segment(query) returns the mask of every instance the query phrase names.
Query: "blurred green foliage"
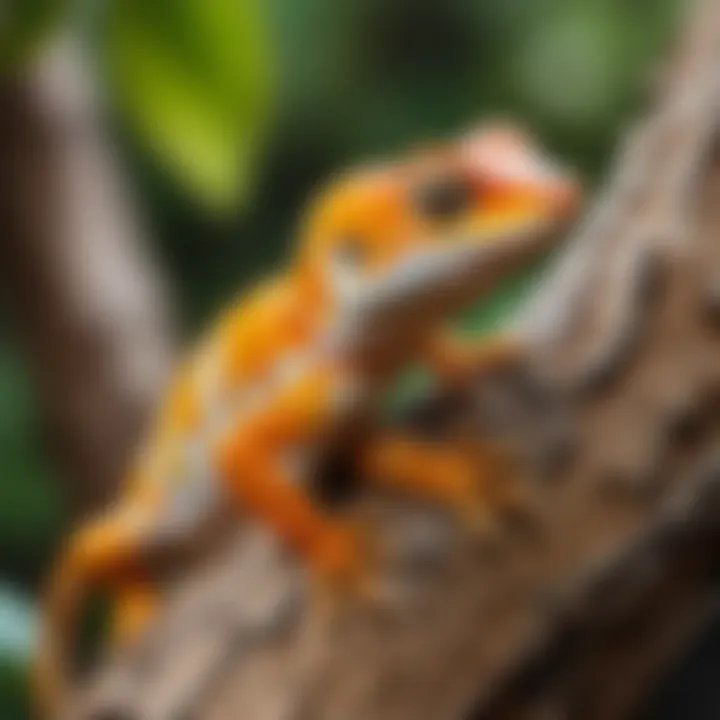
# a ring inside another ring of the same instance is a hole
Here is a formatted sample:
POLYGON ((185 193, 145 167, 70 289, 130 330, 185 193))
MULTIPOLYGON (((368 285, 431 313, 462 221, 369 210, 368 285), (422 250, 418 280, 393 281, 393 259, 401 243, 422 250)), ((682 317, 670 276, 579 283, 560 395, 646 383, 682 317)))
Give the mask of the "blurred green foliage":
POLYGON ((105 20, 104 48, 108 63, 108 78, 116 103, 142 143, 154 157, 169 167, 189 190, 210 209, 220 210, 234 207, 248 186, 259 136, 267 121, 269 74, 264 28, 254 0, 117 0, 109 5, 105 20))
POLYGON ((144 149, 205 208, 217 212, 237 205, 248 188, 259 140, 267 124, 270 93, 270 52, 260 0, 6 0, 0 7, 0 70, 13 71, 43 48, 53 29, 68 35, 90 29, 86 51, 97 63, 106 91, 144 149))
POLYGON ((43 40, 63 17, 73 0, 7 0, 0 8, 0 71, 16 67, 28 57, 36 46, 43 40))
POLYGON ((57 538, 62 521, 64 503, 48 457, 44 453, 40 424, 30 378, 20 356, 9 343, 0 343, 0 564, 4 575, 27 586, 32 583, 43 566, 50 546, 57 538))
MULTIPOLYGON (((578 167, 592 186, 608 162, 616 136, 640 102, 653 63, 675 25, 679 0, 265 0, 105 0, 88 39, 105 92, 116 111, 114 126, 143 207, 148 211, 158 248, 175 283, 181 314, 191 335, 230 294, 280 260, 291 242, 298 210, 320 182, 341 167, 376 155, 391 154, 426 139, 451 134, 484 116, 502 114, 522 119, 559 155, 578 167)), ((53 461, 45 455, 28 368, 7 334, 0 348, 0 543, 2 577, 32 592, 63 524, 62 501, 55 490, 53 461)), ((0 15, 1 57, 36 33, 17 28, 46 28, 44 8, 57 7, 52 0, 17 0, 9 16, 0 15)), ((486 330, 500 326, 540 269, 535 269, 504 288, 490 304, 464 318, 465 329, 486 330)), ((16 669, 0 658, 0 718, 24 716, 16 669)))

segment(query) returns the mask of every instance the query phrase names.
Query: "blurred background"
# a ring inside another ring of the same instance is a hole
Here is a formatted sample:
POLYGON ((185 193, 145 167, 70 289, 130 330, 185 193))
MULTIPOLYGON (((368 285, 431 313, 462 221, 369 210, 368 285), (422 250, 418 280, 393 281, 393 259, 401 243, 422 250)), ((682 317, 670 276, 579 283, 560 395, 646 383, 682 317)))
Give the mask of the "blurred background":
MULTIPOLYGON (((644 100, 657 61, 677 25, 679 0, 91 0, 0 0, 0 280, 3 292, 0 308, 0 719, 27 718, 26 669, 33 633, 39 582, 70 519, 110 496, 176 348, 202 326, 229 297, 281 259, 292 238, 298 212, 320 182, 356 161, 404 150, 414 143, 455 133, 486 115, 520 117, 558 155, 580 169, 592 189, 608 165, 617 136, 644 100), (127 387, 108 387, 108 378, 121 376, 127 387)), ((526 275, 502 291, 492 304, 467 322, 478 331, 500 324, 532 279, 526 275)), ((648 717, 689 717, 688 696, 701 706, 700 671, 685 670, 684 685, 648 717), (673 703, 688 713, 672 714, 673 703)))

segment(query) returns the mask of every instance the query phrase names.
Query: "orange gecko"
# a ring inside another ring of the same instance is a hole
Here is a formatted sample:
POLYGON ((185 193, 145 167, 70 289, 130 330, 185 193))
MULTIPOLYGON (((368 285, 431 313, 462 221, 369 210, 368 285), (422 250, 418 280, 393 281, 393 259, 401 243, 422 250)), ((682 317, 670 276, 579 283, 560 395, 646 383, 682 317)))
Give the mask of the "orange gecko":
POLYGON ((455 341, 444 328, 447 318, 490 291, 500 280, 553 243, 553 230, 573 213, 580 193, 573 177, 549 160, 523 132, 505 126, 484 128, 397 162, 364 167, 331 183, 312 204, 301 225, 299 247, 288 271, 271 278, 229 308, 195 349, 174 380, 149 435, 130 470, 127 486, 117 505, 70 537, 51 578, 37 665, 38 694, 46 717, 56 717, 67 696, 72 641, 86 595, 100 588, 116 599, 115 635, 121 643, 136 637, 158 607, 157 559, 168 548, 191 545, 219 508, 231 506, 266 524, 285 545, 303 559, 318 580, 338 588, 359 588, 370 572, 362 538, 343 518, 312 499, 306 485, 319 461, 346 433, 360 439, 352 447, 361 475, 370 481, 439 502, 465 518, 486 511, 487 501, 474 459, 458 448, 390 435, 375 424, 377 405, 389 383, 411 363, 426 362, 445 382, 457 382, 470 370, 512 357, 518 348, 508 337, 469 348, 455 341))

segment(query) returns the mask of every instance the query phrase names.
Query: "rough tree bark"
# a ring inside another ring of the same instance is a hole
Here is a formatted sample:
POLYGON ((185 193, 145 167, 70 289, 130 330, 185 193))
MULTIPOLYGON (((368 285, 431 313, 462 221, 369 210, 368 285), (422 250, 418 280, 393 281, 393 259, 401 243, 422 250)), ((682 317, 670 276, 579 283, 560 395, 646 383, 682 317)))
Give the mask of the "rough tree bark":
POLYGON ((26 344, 39 386, 39 395, 48 425, 48 437, 60 455, 70 495, 81 511, 101 504, 113 496, 129 449, 135 443, 141 420, 161 388, 170 357, 172 334, 161 280, 147 252, 142 229, 101 129, 92 86, 70 42, 61 41, 23 73, 3 79, 0 85, 0 277, 20 333, 26 344))
POLYGON ((652 680, 702 620, 713 593, 720 507, 720 161, 720 3, 699 1, 651 111, 627 137, 604 193, 519 325, 529 348, 524 366, 480 384, 472 394, 433 413, 447 424, 477 422, 477 432, 506 435, 522 449, 527 488, 535 500, 530 518, 502 524, 491 537, 470 539, 432 512, 383 498, 365 498, 355 507, 387 542, 388 556, 379 573, 399 592, 393 603, 381 608, 348 602, 329 606, 310 602, 303 576, 259 530, 249 529, 183 580, 163 617, 135 649, 108 662, 72 717, 115 717, 166 720, 173 718, 230 719, 327 718, 388 720, 454 718, 576 718, 606 720, 630 716, 652 680))

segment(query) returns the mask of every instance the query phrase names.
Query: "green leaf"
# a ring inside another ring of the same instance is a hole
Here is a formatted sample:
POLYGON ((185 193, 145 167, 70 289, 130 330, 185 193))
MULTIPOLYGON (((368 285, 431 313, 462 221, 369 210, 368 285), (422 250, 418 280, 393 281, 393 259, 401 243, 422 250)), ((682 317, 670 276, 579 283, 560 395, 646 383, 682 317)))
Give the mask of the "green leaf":
POLYGON ((107 51, 111 89, 118 107, 144 147, 202 203, 215 210, 226 210, 235 206, 245 191, 269 105, 269 76, 266 39, 257 0, 112 0, 107 15, 107 51))
POLYGON ((63 16, 71 3, 67 0, 4 0, 0 5, 0 71, 14 67, 25 60, 47 36, 63 16))

